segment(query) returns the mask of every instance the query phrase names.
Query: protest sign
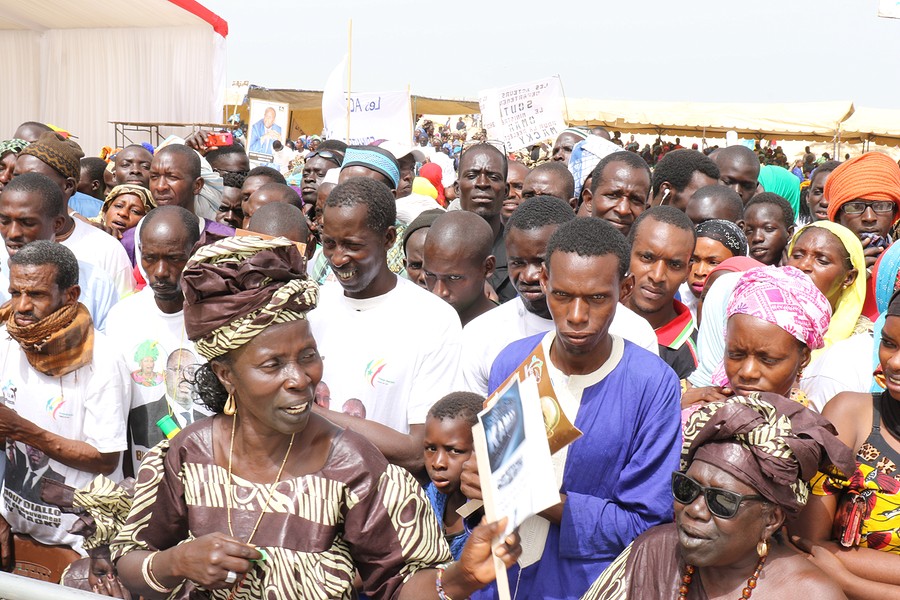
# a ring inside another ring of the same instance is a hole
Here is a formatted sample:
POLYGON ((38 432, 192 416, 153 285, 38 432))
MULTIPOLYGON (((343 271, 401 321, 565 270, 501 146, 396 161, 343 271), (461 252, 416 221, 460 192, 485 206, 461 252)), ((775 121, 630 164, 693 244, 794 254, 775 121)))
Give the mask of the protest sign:
POLYGON ((350 94, 349 123, 348 128, 348 99, 343 84, 343 77, 346 61, 346 56, 328 78, 322 95, 322 112, 324 127, 324 137, 331 139, 339 139, 351 145, 366 145, 378 140, 393 140, 408 145, 412 138, 411 104, 408 93, 404 91, 392 92, 354 92, 350 94))
POLYGON ((542 141, 554 140, 566 127, 564 119, 564 105, 561 86, 558 76, 507 87, 484 90, 478 94, 483 126, 486 130, 489 138, 503 141, 509 151, 515 151, 542 141))
POLYGON ((266 164, 273 161, 273 144, 276 140, 285 143, 285 133, 288 129, 289 109, 289 104, 250 99, 249 119, 251 124, 248 136, 248 155, 251 161, 255 161, 259 164, 266 164))

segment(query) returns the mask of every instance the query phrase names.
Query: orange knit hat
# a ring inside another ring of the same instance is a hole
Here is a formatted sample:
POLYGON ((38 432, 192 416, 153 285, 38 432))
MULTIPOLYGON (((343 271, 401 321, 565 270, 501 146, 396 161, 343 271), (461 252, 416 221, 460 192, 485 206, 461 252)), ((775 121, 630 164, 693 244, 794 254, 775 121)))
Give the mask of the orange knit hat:
MULTIPOLYGON (((828 201, 828 217, 830 221, 837 222, 837 216, 841 206, 848 202, 859 199, 892 201, 900 208, 900 166, 887 155, 876 152, 869 152, 843 163, 834 170, 827 180, 824 192, 825 197, 828 201)), ((900 209, 895 213, 895 220, 900 216, 900 209)))

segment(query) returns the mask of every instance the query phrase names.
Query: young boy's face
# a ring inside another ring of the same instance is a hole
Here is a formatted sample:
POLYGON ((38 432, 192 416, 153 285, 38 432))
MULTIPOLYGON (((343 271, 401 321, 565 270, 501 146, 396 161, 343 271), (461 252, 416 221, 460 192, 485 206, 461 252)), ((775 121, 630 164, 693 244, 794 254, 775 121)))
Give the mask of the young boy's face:
POLYGON ((785 225, 783 212, 775 205, 762 203, 753 205, 745 211, 743 221, 743 228, 749 244, 749 255, 765 265, 777 265, 781 261, 783 252, 789 241, 793 231, 792 227, 785 225))
POLYGON ((438 491, 446 495, 451 495, 459 491, 463 463, 471 456, 473 448, 471 425, 465 419, 437 419, 429 416, 425 423, 424 454, 425 466, 429 477, 434 483, 438 491))

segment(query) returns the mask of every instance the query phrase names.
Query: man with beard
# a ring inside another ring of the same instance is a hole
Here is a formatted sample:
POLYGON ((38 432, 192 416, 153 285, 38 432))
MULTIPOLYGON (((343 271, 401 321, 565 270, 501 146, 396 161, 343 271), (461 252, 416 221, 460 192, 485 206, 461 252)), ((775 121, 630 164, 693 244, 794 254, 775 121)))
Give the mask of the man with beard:
MULTIPOLYGON (((79 302, 79 266, 73 253, 59 243, 39 240, 25 246, 10 258, 9 288, 12 298, 2 315, 3 331, 0 337, 4 359, 0 372, 5 388, 15 389, 14 402, 0 404, 0 435, 7 447, 7 457, 16 455, 13 446, 25 455, 26 445, 48 456, 50 468, 64 477, 66 485, 76 488, 84 487, 100 473, 116 481, 121 479, 121 456, 127 445, 125 421, 131 398, 126 368, 111 342, 94 327, 88 311, 79 302)), ((26 535, 43 544, 68 546, 81 554, 83 538, 70 532, 77 519, 76 515, 63 513, 55 507, 42 507, 38 512, 32 503, 24 498, 26 481, 18 486, 14 476, 18 465, 8 465, 2 491, 3 501, 0 508, 0 563, 10 566, 13 533, 26 535)))
POLYGON ((508 161, 502 150, 488 143, 480 143, 468 147, 460 157, 457 182, 455 186, 462 210, 474 213, 483 218, 491 227, 494 238, 491 254, 496 258, 495 270, 490 282, 502 304, 516 297, 516 290, 509 277, 503 227, 501 216, 502 206, 508 195, 509 186, 507 182, 508 168, 508 161))
MULTIPOLYGON (((183 296, 181 284, 181 274, 195 244, 199 239, 200 224, 196 216, 179 206, 165 206, 154 209, 143 219, 140 230, 141 254, 141 265, 147 277, 147 286, 140 291, 124 299, 111 310, 108 317, 110 337, 132 373, 142 370, 148 354, 159 358, 170 357, 179 349, 188 352, 193 350, 191 343, 184 337, 183 296)), ((135 474, 144 454, 164 437, 155 420, 137 419, 132 414, 129 418, 130 454, 129 466, 135 474)), ((141 408, 141 415, 149 414, 143 405, 159 401, 164 395, 164 382, 172 377, 167 371, 163 377, 132 377, 133 412, 141 408)), ((154 372, 162 372, 169 366, 155 365, 154 372)), ((182 427, 187 424, 179 415, 173 416, 182 427)))

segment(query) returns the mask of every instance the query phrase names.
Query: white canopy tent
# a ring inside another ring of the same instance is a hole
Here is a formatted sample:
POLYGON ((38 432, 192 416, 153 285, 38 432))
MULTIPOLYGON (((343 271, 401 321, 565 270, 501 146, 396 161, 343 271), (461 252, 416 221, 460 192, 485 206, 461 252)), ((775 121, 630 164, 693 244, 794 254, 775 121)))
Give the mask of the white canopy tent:
POLYGON ((598 100, 588 99, 567 99, 568 123, 589 126, 599 125, 611 130, 635 133, 721 137, 730 129, 744 137, 832 141, 843 123, 855 112, 852 102, 768 103, 720 103, 598 100))
POLYGON ((863 142, 894 146, 900 146, 900 110, 892 109, 879 109, 864 107, 859 107, 841 126, 841 139, 850 142, 863 142))
POLYGON ((225 59, 226 22, 194 0, 28 0, 0 0, 0 52, 4 57, 4 79, 0 117, 0 139, 10 139, 19 123, 31 120, 54 124, 74 134, 87 156, 96 155, 102 146, 113 144, 114 128, 110 121, 198 123, 219 122, 226 84, 225 59))

